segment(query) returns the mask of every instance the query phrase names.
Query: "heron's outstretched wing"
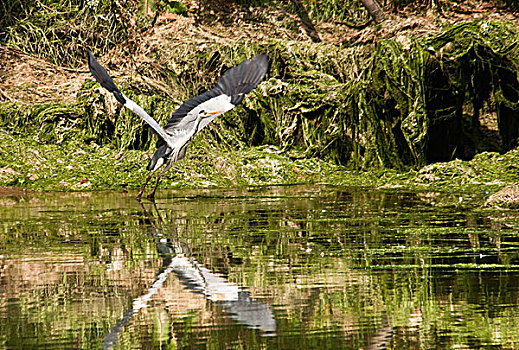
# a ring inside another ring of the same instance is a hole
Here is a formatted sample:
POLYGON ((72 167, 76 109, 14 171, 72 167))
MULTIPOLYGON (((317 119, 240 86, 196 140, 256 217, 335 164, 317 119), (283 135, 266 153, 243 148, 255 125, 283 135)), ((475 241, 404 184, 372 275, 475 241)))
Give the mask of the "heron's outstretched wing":
POLYGON ((117 88, 112 79, 107 72, 98 62, 93 54, 88 50, 86 50, 88 55, 88 61, 90 72, 101 85, 103 87, 113 94, 118 101, 138 115, 152 127, 155 132, 159 135, 163 143, 168 145, 173 148, 173 141, 171 138, 159 124, 138 105, 127 97, 117 88))
MULTIPOLYGON (((191 123, 196 119, 198 110, 209 109, 214 111, 219 110, 225 112, 233 108, 242 102, 246 94, 253 90, 263 79, 268 71, 269 63, 268 57, 263 53, 250 60, 246 60, 225 72, 213 89, 208 91, 185 102, 174 112, 165 127, 165 130, 172 130, 176 128, 183 128, 184 124, 191 123)), ((213 118, 205 118, 200 124, 199 131, 217 116, 213 118)))
MULTIPOLYGON (((208 111, 222 111, 211 117, 205 118, 200 121, 196 134, 219 115, 228 111, 242 102, 246 94, 253 90, 264 78, 269 68, 269 62, 268 58, 265 54, 261 54, 250 60, 245 60, 240 64, 226 71, 214 88, 185 102, 175 111, 165 127, 165 129, 173 138, 177 133, 181 134, 186 130, 190 130, 195 122, 199 111, 203 110, 208 111)), ((157 149, 147 169, 153 169, 158 160, 166 155, 167 151, 165 142, 159 138, 156 144, 157 149)))

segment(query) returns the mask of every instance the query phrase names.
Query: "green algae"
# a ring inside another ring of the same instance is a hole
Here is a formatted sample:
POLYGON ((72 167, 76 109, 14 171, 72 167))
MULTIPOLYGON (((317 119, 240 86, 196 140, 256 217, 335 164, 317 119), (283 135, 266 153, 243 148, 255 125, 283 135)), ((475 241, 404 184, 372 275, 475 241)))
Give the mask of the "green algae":
MULTIPOLYGON (((436 35, 415 39, 389 39, 361 47, 280 41, 209 43, 197 47, 183 43, 165 47, 160 53, 152 50, 149 55, 155 62, 137 65, 137 78, 117 82, 123 91, 163 125, 183 101, 211 87, 225 70, 259 53, 268 53, 272 63, 268 79, 251 93, 242 105, 219 118, 196 137, 185 161, 178 164, 161 186, 235 186, 272 183, 326 182, 346 185, 459 189, 497 188, 516 179, 513 163, 517 158, 515 153, 482 153, 469 162, 459 160, 425 166, 433 160, 471 159, 467 144, 476 140, 464 136, 472 129, 462 127, 468 123, 479 123, 478 117, 483 111, 497 116, 505 151, 514 146, 518 137, 510 126, 519 110, 515 94, 518 85, 515 70, 518 66, 517 31, 505 22, 474 21, 456 25, 436 35)), ((86 79, 75 102, 33 105, 18 103, 0 103, 0 126, 11 136, 2 140, 3 169, 1 184, 48 190, 53 189, 73 190, 138 187, 145 178, 144 168, 156 138, 141 119, 119 105, 91 79, 86 79), (44 158, 54 166, 37 169, 26 156, 33 150, 50 156, 44 158), (17 143, 17 150, 12 155, 11 143, 17 143)), ((486 150, 476 143, 472 152, 486 150)))
MULTIPOLYGON (((139 150, 125 150, 119 151, 111 147, 99 145, 95 143, 86 144, 76 141, 65 141, 60 144, 51 143, 43 144, 38 141, 19 136, 8 135, 0 140, 0 153, 4 156, 0 163, 0 186, 18 186, 33 190, 56 191, 76 191, 118 189, 135 189, 141 186, 148 173, 145 169, 149 157, 147 153, 139 150)), ((183 161, 178 163, 162 180, 161 188, 195 188, 241 186, 268 184, 286 184, 322 182, 331 174, 338 171, 338 167, 328 163, 314 159, 306 159, 292 160, 284 155, 273 153, 272 149, 250 148, 235 152, 218 152, 214 149, 194 144, 189 150, 189 156, 183 161)))
POLYGON ((463 161, 458 159, 450 162, 436 163, 425 166, 417 171, 412 171, 405 173, 398 173, 394 171, 386 171, 382 177, 389 187, 398 187, 424 189, 437 189, 447 191, 494 191, 499 189, 507 184, 514 183, 519 181, 519 173, 516 165, 519 160, 519 154, 517 150, 513 150, 504 154, 500 154, 495 152, 486 152, 479 154, 473 159, 469 161, 463 161))
MULTIPOLYGON (((428 165, 417 171, 399 172, 389 169, 366 172, 358 172, 314 158, 296 158, 274 147, 249 147, 236 151, 223 151, 195 141, 188 150, 188 156, 173 167, 162 180, 160 188, 196 188, 308 183, 325 183, 339 186, 455 192, 464 193, 487 193, 498 190, 508 183, 519 182, 519 172, 513 164, 519 164, 519 152, 512 151, 502 155, 498 153, 483 153, 471 161, 455 161, 428 165)), ((118 150, 108 146, 100 146, 95 143, 86 144, 75 141, 65 141, 60 144, 49 143, 43 144, 36 140, 20 136, 8 135, 0 140, 0 153, 4 156, 0 163, 0 186, 16 186, 34 190, 79 191, 117 189, 138 189, 148 175, 145 169, 150 153, 137 150, 118 150)), ((449 205, 457 205, 458 197, 452 199, 449 205)))
POLYGON ((469 159, 479 152, 486 150, 484 143, 489 140, 478 141, 474 130, 480 125, 479 116, 484 112, 497 114, 503 152, 513 148, 518 141, 512 125, 518 112, 515 92, 519 85, 515 71, 519 61, 516 30, 504 22, 475 21, 457 25, 437 35, 423 38, 400 40, 390 39, 362 47, 344 47, 335 45, 279 41, 214 44, 207 44, 201 49, 188 44, 177 45, 160 53, 159 65, 143 67, 140 71, 149 76, 158 76, 160 66, 164 84, 171 87, 173 96, 187 98, 199 92, 200 86, 210 87, 221 73, 237 62, 261 52, 267 52, 272 62, 269 78, 252 94, 243 107, 226 115, 211 134, 233 146, 270 144, 285 150, 298 150, 305 157, 317 157, 356 169, 391 168, 400 169, 419 168, 433 161, 446 161, 454 158, 469 159), (201 77, 199 71, 210 72, 201 77))

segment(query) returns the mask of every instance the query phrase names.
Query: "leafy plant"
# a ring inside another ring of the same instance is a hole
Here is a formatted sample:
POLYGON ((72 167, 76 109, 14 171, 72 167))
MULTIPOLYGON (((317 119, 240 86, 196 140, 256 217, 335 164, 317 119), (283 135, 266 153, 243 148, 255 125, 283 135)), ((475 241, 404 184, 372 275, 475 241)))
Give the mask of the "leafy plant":
POLYGON ((173 14, 179 14, 185 16, 187 15, 187 8, 182 2, 178 1, 160 0, 162 1, 148 1, 146 0, 145 3, 148 7, 155 11, 160 12, 169 12, 173 14))

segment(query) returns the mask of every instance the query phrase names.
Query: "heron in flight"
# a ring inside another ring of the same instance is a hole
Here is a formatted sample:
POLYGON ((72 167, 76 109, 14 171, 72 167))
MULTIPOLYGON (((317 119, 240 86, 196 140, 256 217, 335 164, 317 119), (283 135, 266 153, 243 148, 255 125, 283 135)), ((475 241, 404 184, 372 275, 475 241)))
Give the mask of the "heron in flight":
POLYGON ((250 60, 246 60, 225 72, 214 88, 186 101, 174 112, 164 128, 163 128, 138 105, 123 94, 116 86, 107 72, 97 61, 93 54, 87 49, 89 69, 91 73, 100 84, 104 88, 111 92, 120 103, 138 115, 149 124, 158 136, 157 148, 146 169, 151 171, 136 198, 140 199, 148 183, 156 171, 164 165, 166 166, 157 176, 155 187, 148 197, 153 199, 160 179, 172 166, 175 162, 184 158, 186 153, 186 148, 195 135, 218 116, 230 110, 242 102, 246 94, 253 90, 263 79, 268 71, 269 63, 268 57, 263 54, 257 56, 250 60))

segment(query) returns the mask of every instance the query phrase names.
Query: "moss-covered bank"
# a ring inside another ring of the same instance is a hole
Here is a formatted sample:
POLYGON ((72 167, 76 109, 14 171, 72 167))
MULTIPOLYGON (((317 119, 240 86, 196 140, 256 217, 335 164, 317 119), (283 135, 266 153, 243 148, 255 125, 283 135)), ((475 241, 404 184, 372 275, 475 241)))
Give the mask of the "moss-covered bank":
MULTIPOLYGON (((314 158, 296 158, 274 147, 251 147, 238 151, 217 151, 200 146, 195 146, 190 156, 175 166, 161 183, 161 188, 188 188, 229 187, 274 184, 321 183, 352 187, 380 187, 424 191, 483 192, 490 194, 507 184, 519 182, 519 151, 512 151, 502 155, 498 153, 482 153, 470 161, 457 160, 449 162, 432 164, 417 170, 399 172, 393 169, 383 169, 361 172, 354 171, 314 158)), ((108 146, 100 146, 95 143, 86 144, 76 141, 66 141, 60 144, 53 143, 43 144, 26 136, 7 136, 0 139, 0 186, 14 186, 33 190, 54 191, 79 191, 117 189, 137 189, 146 177, 146 152, 137 150, 119 150, 108 146)))
MULTIPOLYGON (((519 130, 516 126, 519 115, 517 70, 519 66, 518 35, 516 28, 508 23, 496 21, 474 21, 455 25, 438 34, 419 38, 399 37, 353 47, 333 44, 317 44, 284 40, 189 42, 162 42, 137 50, 142 60, 119 66, 123 74, 109 65, 123 91, 163 124, 182 101, 210 87, 227 68, 260 52, 267 52, 273 63, 268 79, 248 97, 243 105, 220 118, 195 139, 187 158, 171 172, 171 181, 164 181, 163 186, 229 186, 271 183, 324 182, 341 184, 442 187, 495 186, 517 180, 509 165, 499 163, 499 153, 483 153, 470 162, 457 161, 423 168, 428 163, 458 158, 470 160, 479 153, 489 151, 506 152, 517 146, 519 130), (459 171, 465 168, 477 168, 477 172, 459 171)), ((0 104, 0 126, 8 136, 1 140, 0 185, 18 185, 36 189, 59 189, 68 190, 137 187, 145 177, 146 155, 153 149, 154 137, 139 118, 119 106, 95 84, 87 74, 74 102, 34 104, 11 102, 0 104)), ((502 157, 513 162, 515 156, 513 152, 502 157)), ((124 61, 124 57, 116 55, 115 60, 124 61)))
MULTIPOLYGON (((146 152, 135 150, 118 150, 109 146, 100 146, 93 142, 89 144, 73 140, 60 143, 42 143, 37 140, 22 136, 7 135, 0 140, 0 152, 2 156, 0 163, 0 186, 17 186, 33 190, 54 191, 71 191, 137 188, 143 183, 147 175, 146 167, 147 161, 146 152)), ((174 167, 167 175, 161 186, 169 188, 187 188, 228 187, 273 184, 289 184, 323 182, 340 175, 340 167, 317 159, 295 159, 280 154, 278 149, 271 147, 252 147, 237 151, 215 151, 204 146, 195 146, 191 151, 191 155, 174 167)), ((359 179, 351 175, 352 182, 359 179)), ((348 174, 340 176, 346 178, 348 174)))

